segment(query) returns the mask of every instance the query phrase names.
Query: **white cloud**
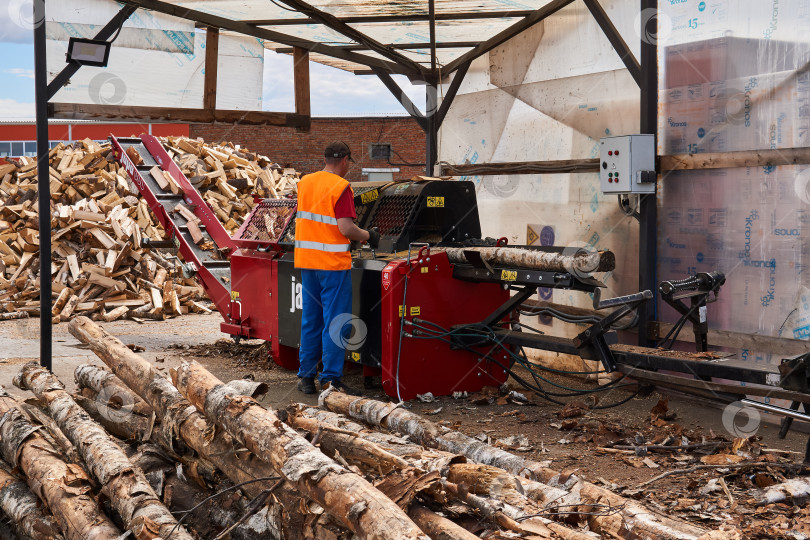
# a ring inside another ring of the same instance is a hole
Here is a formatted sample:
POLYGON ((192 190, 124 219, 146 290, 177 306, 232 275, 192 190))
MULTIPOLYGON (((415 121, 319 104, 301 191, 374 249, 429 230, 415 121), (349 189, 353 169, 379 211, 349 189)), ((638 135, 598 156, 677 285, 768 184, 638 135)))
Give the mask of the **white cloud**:
POLYGON ((12 99, 6 99, 0 98, 0 119, 9 120, 31 120, 35 118, 35 105, 33 102, 29 103, 19 102, 12 99))
POLYGON ((12 74, 19 77, 35 79, 34 70, 29 69, 17 68, 11 68, 3 71, 6 73, 12 74))

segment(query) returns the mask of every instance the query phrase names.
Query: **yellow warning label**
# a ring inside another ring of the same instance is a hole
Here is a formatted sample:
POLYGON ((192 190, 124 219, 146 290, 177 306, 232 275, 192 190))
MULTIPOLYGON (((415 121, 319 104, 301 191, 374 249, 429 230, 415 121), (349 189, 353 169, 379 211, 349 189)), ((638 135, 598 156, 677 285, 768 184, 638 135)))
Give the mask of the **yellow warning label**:
POLYGON ((429 272, 429 268, 425 266, 421 268, 421 273, 427 273, 429 272))
POLYGON ((427 197, 427 208, 443 208, 445 205, 444 197, 427 197))
POLYGON ((402 317, 404 312, 403 305, 399 305, 399 316, 402 317))
POLYGON ((379 198, 379 189, 375 189, 370 191, 362 193, 361 196, 361 204, 367 204, 376 200, 379 198))
POLYGON ((410 310, 410 315, 412 316, 421 314, 421 307, 417 306, 415 307, 411 307, 410 310))
POLYGON ((538 242, 539 236, 536 232, 531 225, 527 225, 527 245, 534 245, 538 242))
POLYGON ((352 360, 356 362, 360 362, 361 358, 361 354, 358 352, 352 352, 351 354, 352 360))
POLYGON ((231 300, 234 301, 240 298, 240 293, 237 291, 231 291, 231 300))
POLYGON ((517 279, 517 271, 509 270, 502 270, 501 273, 501 280, 506 281, 516 281, 517 279))

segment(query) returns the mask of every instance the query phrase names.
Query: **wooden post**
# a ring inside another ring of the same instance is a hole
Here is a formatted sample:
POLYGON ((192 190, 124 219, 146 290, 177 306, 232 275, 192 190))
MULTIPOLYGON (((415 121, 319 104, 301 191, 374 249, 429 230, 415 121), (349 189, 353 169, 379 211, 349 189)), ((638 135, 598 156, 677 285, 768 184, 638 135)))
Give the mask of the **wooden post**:
POLYGON ((304 116, 307 118, 306 126, 299 129, 302 131, 309 131, 311 115, 310 94, 309 55, 309 51, 295 46, 293 53, 294 63, 294 78, 295 110, 296 114, 304 116))
POLYGON ((216 110, 217 79, 218 57, 219 28, 208 26, 206 32, 206 43, 204 87, 203 105, 203 109, 212 110, 216 110))

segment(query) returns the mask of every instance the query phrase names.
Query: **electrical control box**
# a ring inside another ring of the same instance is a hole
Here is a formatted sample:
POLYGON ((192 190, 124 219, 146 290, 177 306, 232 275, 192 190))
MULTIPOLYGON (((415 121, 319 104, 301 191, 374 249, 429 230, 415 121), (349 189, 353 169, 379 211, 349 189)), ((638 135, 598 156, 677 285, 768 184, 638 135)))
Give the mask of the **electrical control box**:
POLYGON ((657 176, 655 169, 655 145, 654 134, 640 134, 622 136, 608 137, 600 139, 600 185, 602 193, 632 194, 655 193, 657 176))

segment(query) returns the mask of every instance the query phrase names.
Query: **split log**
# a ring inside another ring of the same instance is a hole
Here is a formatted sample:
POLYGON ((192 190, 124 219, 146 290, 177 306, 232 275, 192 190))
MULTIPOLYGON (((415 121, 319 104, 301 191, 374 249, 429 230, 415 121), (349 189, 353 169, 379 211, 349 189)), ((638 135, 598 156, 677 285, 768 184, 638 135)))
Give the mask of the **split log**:
MULTIPOLYGON (((234 441, 227 433, 219 433, 213 438, 214 428, 150 363, 131 351, 119 340, 85 317, 76 317, 68 327, 71 334, 89 347, 111 370, 122 382, 153 408, 160 421, 162 439, 170 448, 174 439, 179 438, 201 457, 212 463, 234 483, 253 481, 242 488, 250 497, 257 497, 265 489, 270 486, 270 482, 254 482, 259 479, 272 477, 276 474, 271 466, 234 441)), ((313 515, 311 520, 298 509, 306 503, 290 489, 282 488, 274 492, 278 504, 268 512, 268 533, 271 537, 284 538, 326 538, 343 536, 342 528, 331 524, 324 518, 313 515)))
POLYGON ((59 540, 63 538, 58 526, 51 515, 43 514, 36 496, 31 492, 24 482, 15 477, 3 467, 0 467, 0 508, 13 522, 19 533, 34 540, 59 540))
POLYGON ((74 293, 73 289, 66 287, 60 292, 52 307, 52 316, 57 316, 61 311, 68 300, 74 293))
POLYGON ((372 486, 363 478, 344 469, 279 420, 275 413, 262 407, 252 398, 236 395, 233 391, 223 390, 223 383, 196 362, 183 362, 172 374, 173 381, 178 390, 197 408, 255 454, 269 463, 304 494, 317 503, 348 528, 363 538, 395 539, 428 539, 399 507, 372 486))
POLYGON ((329 388, 318 398, 321 407, 362 421, 370 425, 406 434, 415 441, 423 445, 461 454, 478 463, 499 467, 519 476, 527 475, 532 479, 569 492, 566 503, 573 504, 573 500, 582 505, 607 504, 620 510, 616 513, 608 515, 589 515, 589 528, 602 534, 619 535, 627 528, 637 532, 642 532, 652 538, 669 539, 696 539, 709 531, 680 520, 667 517, 647 509, 641 504, 583 480, 573 475, 568 476, 565 484, 559 485, 560 474, 542 463, 524 459, 476 440, 458 432, 444 428, 416 414, 400 408, 395 404, 348 396, 329 388))
POLYGON ((123 450, 113 442, 103 428, 90 419, 84 411, 70 396, 55 376, 36 363, 29 363, 23 367, 14 380, 15 385, 23 389, 29 389, 46 405, 51 416, 78 450, 87 466, 103 487, 103 492, 109 497, 113 507, 129 530, 138 538, 150 538, 156 535, 162 538, 174 538, 193 540, 191 535, 180 526, 152 489, 141 471, 130 462, 123 450))
POLYGON ((483 260, 491 265, 532 269, 555 272, 567 272, 581 275, 585 275, 595 272, 611 271, 615 269, 615 255, 609 250, 598 251, 582 247, 573 247, 567 248, 560 253, 520 248, 506 247, 463 247, 461 248, 438 248, 433 251, 444 251, 448 256, 450 262, 466 264, 470 263, 465 253, 470 251, 477 252, 483 260))
POLYGON ((99 502, 92 497, 90 480, 79 466, 66 463, 58 457, 59 453, 23 415, 17 407, 17 403, 5 390, 0 391, 0 448, 6 461, 13 467, 18 467, 25 474, 27 482, 33 493, 47 504, 67 539, 72 540, 108 540, 117 538, 122 534, 113 523, 99 509, 99 502))

